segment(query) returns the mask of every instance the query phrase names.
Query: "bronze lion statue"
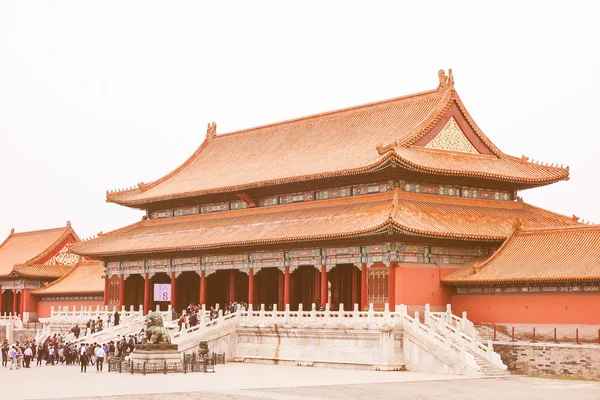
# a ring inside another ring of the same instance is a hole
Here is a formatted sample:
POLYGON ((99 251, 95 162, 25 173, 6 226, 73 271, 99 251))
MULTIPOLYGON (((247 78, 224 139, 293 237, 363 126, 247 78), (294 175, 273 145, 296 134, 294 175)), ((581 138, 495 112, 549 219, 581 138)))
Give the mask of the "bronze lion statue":
POLYGON ((156 312, 149 312, 146 317, 146 339, 148 344, 171 344, 171 340, 169 334, 167 330, 164 326, 162 318, 160 314, 156 312))

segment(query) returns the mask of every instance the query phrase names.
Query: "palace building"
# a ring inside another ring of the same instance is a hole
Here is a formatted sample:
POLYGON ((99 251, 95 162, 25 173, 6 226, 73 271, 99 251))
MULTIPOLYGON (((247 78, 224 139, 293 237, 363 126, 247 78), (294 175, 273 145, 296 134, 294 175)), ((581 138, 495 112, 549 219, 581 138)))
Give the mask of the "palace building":
POLYGON ((70 252, 70 247, 80 240, 72 228, 69 221, 65 227, 60 228, 26 232, 16 232, 13 228, 5 241, 0 244, 0 314, 7 314, 20 315, 23 321, 36 320, 37 316, 38 299, 31 293, 46 283, 51 282, 65 275, 83 258, 70 252))
MULTIPOLYGON (((159 179, 132 188, 107 192, 106 201, 146 211, 142 221, 71 246, 74 253, 104 262, 104 305, 152 308, 172 306, 183 310, 190 302, 211 305, 234 301, 307 307, 312 303, 330 304, 332 309, 358 307, 404 304, 421 308, 427 303, 439 309, 456 302, 456 310, 483 307, 479 295, 515 297, 507 289, 521 286, 517 274, 532 278, 527 287, 537 287, 536 274, 572 274, 578 269, 562 270, 556 262, 551 265, 538 262, 531 273, 526 273, 531 257, 549 257, 547 252, 525 257, 536 245, 531 237, 539 234, 560 242, 564 232, 589 232, 578 219, 564 216, 527 204, 519 196, 519 191, 570 179, 568 167, 531 162, 527 157, 506 155, 480 130, 457 95, 451 70, 440 71, 438 88, 416 94, 219 135, 214 122, 208 125, 206 139, 181 166, 159 179)), ((580 287, 582 292, 599 283, 596 271, 580 287)), ((491 318, 480 308, 481 319, 491 318)), ((532 296, 543 292, 532 288, 532 296)), ((502 301, 488 305, 502 307, 502 301)))

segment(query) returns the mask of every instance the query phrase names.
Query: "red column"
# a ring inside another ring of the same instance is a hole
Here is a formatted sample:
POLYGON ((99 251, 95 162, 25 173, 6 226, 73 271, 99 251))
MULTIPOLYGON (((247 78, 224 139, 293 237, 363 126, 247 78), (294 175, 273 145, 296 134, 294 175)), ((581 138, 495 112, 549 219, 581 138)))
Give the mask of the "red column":
POLYGON ((358 304, 359 303, 358 284, 358 273, 357 269, 353 268, 352 267, 352 272, 351 276, 352 280, 352 301, 351 308, 354 309, 354 304, 358 304))
POLYGON ((326 265, 322 265, 321 268, 321 304, 324 308, 328 301, 328 285, 327 274, 326 265))
POLYGON ((248 290, 248 303, 249 305, 254 303, 254 273, 253 268, 249 268, 248 290))
POLYGON ((362 263, 361 272, 361 306, 363 310, 369 309, 368 308, 368 297, 367 292, 368 294, 367 272, 367 265, 366 263, 362 263))
POLYGON ((3 311, 3 306, 2 302, 3 298, 2 293, 2 287, 0 284, 0 315, 2 315, 3 311))
POLYGON ((119 278, 120 279, 119 286, 119 306, 120 308, 124 306, 125 304, 125 280, 124 275, 120 275, 119 278))
POLYGON ((290 303, 290 277, 289 266, 285 266, 284 279, 284 306, 290 303))
POLYGON ((150 279, 148 274, 145 274, 144 277, 145 281, 144 282, 144 308, 145 314, 149 312, 151 307, 150 304, 150 279))
POLYGON ((206 296, 206 288, 205 283, 206 281, 205 270, 202 270, 200 274, 200 288, 199 303, 200 305, 205 304, 206 300, 205 298, 206 296))
POLYGON ((104 306, 107 306, 108 304, 109 290, 109 283, 110 277, 106 275, 104 277, 104 303, 103 301, 104 306))
POLYGON ((396 288, 395 282, 396 262, 391 262, 390 265, 389 269, 388 286, 388 300, 390 311, 395 311, 395 286, 396 288))
POLYGON ((235 297, 235 274, 236 270, 230 270, 229 279, 229 302, 232 302, 236 300, 235 297))
POLYGON ((23 316, 26 309, 25 305, 26 301, 27 294, 27 290, 23 289, 22 291, 21 289, 21 295, 20 310, 20 314, 22 320, 23 318, 23 316))
POLYGON ((176 309, 176 274, 177 273, 173 272, 171 274, 171 299, 170 303, 172 308, 175 309, 176 309))
POLYGON ((320 279, 319 275, 319 271, 317 269, 313 268, 314 273, 313 286, 312 297, 311 301, 312 303, 316 303, 320 296, 319 285, 320 279))
POLYGON ((278 278, 279 276, 278 285, 279 285, 278 290, 278 309, 280 309, 284 308, 283 303, 284 305, 284 281, 283 277, 284 275, 279 269, 278 272, 278 278))
POLYGON ((17 314, 17 290, 15 289, 13 289, 13 308, 12 312, 14 316, 15 315, 17 314))

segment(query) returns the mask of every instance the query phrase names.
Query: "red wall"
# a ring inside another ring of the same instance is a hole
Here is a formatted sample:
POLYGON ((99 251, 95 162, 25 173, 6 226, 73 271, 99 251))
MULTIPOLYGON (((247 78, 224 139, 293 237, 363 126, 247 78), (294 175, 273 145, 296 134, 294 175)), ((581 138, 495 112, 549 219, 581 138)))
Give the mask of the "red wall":
POLYGON ((450 303, 450 296, 453 289, 442 286, 440 280, 459 269, 432 264, 398 263, 396 270, 395 281, 395 303, 411 306, 423 306, 427 304, 434 306, 445 306, 450 303))
POLYGON ((459 315, 466 310, 468 320, 480 323, 517 323, 540 324, 600 324, 600 293, 529 293, 523 294, 466 295, 452 295, 451 300, 453 313, 459 315))
POLYGON ((98 306, 103 307, 103 300, 60 300, 62 301, 56 300, 47 301, 39 300, 37 309, 38 313, 38 318, 46 318, 50 317, 51 311, 51 307, 54 306, 55 310, 58 310, 58 307, 63 307, 68 306, 71 310, 73 306, 77 306, 78 311, 83 306, 87 307, 92 306, 94 310, 98 306))
POLYGON ((37 312, 38 298, 32 295, 30 290, 22 290, 21 293, 21 300, 23 307, 23 312, 37 312))

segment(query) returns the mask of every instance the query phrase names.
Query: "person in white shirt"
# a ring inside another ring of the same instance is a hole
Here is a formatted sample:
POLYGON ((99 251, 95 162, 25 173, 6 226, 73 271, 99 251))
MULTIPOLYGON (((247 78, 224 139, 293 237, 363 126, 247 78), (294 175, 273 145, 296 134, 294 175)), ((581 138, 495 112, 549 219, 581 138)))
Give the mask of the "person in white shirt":
POLYGON ((78 353, 80 358, 81 372, 83 372, 87 373, 87 365, 88 361, 87 348, 84 343, 82 344, 79 349, 78 353))
POLYGON ((27 347, 24 352, 24 367, 26 368, 30 368, 30 362, 33 356, 33 353, 31 347, 27 347))
POLYGON ((96 362, 96 366, 97 372, 102 372, 104 359, 106 357, 106 353, 102 347, 101 345, 97 345, 96 349, 95 350, 96 362))

